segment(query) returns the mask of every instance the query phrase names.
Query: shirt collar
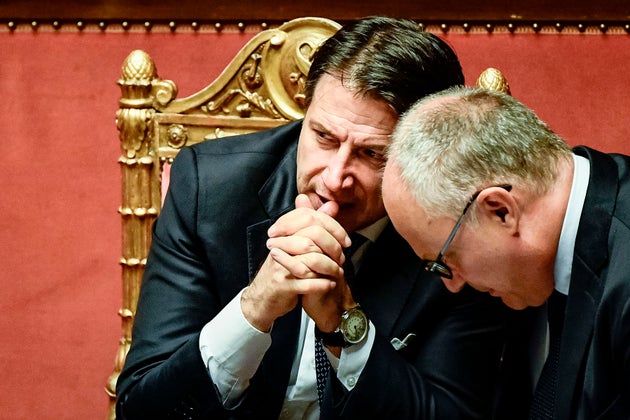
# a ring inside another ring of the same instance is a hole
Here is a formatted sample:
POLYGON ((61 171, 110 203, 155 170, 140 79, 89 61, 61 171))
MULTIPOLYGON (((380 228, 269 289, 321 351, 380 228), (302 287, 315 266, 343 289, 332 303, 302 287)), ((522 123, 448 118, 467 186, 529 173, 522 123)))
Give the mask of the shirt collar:
POLYGON ((364 244, 359 247, 354 253, 351 257, 352 263, 357 271, 363 261, 363 257, 366 251, 370 244, 376 241, 387 225, 389 221, 389 217, 385 216, 374 223, 355 232, 363 236, 367 239, 364 244))
POLYGON ((574 154, 574 173, 570 195, 564 219, 558 246, 554 269, 555 289, 564 295, 568 295, 570 283, 576 236, 586 195, 590 173, 590 164, 588 159, 574 154))
POLYGON ((389 221, 388 215, 383 217, 372 224, 364 228, 357 231, 356 232, 367 238, 370 242, 375 242, 387 225, 389 221))

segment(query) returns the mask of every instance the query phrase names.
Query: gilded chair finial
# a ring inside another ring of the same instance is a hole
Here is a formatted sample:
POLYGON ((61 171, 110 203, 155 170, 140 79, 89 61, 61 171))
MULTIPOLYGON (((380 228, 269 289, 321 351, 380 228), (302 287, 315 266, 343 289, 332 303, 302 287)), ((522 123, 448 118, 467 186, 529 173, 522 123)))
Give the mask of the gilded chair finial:
POLYGON ((511 94, 509 86, 507 80, 500 71, 495 68, 490 67, 483 71, 480 75, 476 83, 477 87, 498 91, 508 94, 511 94))

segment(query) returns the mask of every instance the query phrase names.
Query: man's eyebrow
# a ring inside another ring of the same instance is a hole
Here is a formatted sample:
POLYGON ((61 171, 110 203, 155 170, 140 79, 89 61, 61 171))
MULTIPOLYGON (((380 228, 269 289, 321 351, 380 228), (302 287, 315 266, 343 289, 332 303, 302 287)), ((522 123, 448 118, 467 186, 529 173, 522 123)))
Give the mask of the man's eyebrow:
POLYGON ((387 144, 383 144, 379 143, 376 144, 372 143, 366 143, 360 146, 365 149, 369 149, 375 151, 379 153, 385 154, 387 150, 388 146, 387 144))
POLYGON ((336 138, 339 137, 329 129, 320 123, 319 122, 311 121, 311 129, 321 132, 327 135, 336 138))
MULTIPOLYGON (((373 149, 380 152, 384 152, 389 146, 391 142, 391 137, 388 137, 388 142, 378 138, 368 137, 363 141, 359 141, 357 146, 364 148, 373 149)), ((309 125, 310 129, 320 132, 329 137, 333 139, 338 139, 344 136, 342 134, 337 134, 332 131, 326 127, 322 123, 315 121, 310 121, 309 125)))

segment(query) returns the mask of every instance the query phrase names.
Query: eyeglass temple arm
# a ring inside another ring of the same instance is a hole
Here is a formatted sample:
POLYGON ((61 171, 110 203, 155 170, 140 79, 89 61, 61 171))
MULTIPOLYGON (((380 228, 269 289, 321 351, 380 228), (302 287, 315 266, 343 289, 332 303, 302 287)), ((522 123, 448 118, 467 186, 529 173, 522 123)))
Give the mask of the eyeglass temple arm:
POLYGON ((441 261, 444 254, 447 249, 454 238, 459 229, 459 228, 463 221, 465 215, 472 204, 476 199, 479 194, 480 193, 476 193, 468 202, 465 207, 457 221, 456 224, 449 235, 444 245, 440 251, 436 259, 437 261, 441 261))
MULTIPOLYGON (((444 245, 437 256, 436 261, 441 261, 444 254, 446 250, 452 241, 458 230, 463 221, 463 219, 472 204, 483 190, 483 188, 473 194, 469 201, 468 201, 456 223, 456 224, 448 237, 444 245)), ((498 185, 498 187, 502 188, 509 192, 512 190, 512 186, 508 184, 504 184, 502 185, 498 185)))

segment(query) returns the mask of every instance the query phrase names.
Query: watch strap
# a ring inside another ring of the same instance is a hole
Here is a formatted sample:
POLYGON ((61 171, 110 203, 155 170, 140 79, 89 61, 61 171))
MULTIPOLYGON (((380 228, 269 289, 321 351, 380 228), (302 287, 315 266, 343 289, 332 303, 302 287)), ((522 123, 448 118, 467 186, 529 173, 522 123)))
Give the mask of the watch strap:
POLYGON ((324 345, 331 347, 347 347, 351 345, 351 343, 347 342, 344 337, 342 331, 338 329, 332 332, 323 332, 315 325, 315 336, 316 340, 321 340, 324 345))

